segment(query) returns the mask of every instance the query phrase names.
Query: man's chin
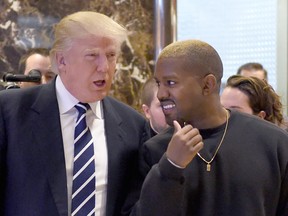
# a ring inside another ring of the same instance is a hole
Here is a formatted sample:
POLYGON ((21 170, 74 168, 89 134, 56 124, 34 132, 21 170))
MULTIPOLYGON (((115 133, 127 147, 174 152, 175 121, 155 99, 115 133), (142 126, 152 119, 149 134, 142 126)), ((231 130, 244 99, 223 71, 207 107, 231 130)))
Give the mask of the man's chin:
POLYGON ((168 125, 173 127, 174 126, 173 121, 175 120, 182 126, 180 127, 184 127, 185 123, 185 121, 181 119, 177 118, 179 119, 175 118, 172 118, 171 116, 166 116, 166 118, 165 118, 168 125))
POLYGON ((166 116, 165 118, 166 122, 168 125, 173 127, 174 126, 173 121, 178 119, 174 118, 170 117, 172 116, 166 116))

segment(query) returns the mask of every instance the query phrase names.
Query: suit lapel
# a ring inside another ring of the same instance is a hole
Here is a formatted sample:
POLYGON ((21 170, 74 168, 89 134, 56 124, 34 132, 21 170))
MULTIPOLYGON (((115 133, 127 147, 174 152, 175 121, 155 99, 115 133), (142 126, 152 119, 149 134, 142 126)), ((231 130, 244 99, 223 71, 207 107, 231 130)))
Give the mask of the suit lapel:
POLYGON ((55 81, 49 84, 45 85, 40 89, 39 96, 31 108, 34 113, 32 120, 34 125, 36 141, 39 147, 39 151, 41 154, 39 158, 43 160, 44 168, 46 171, 48 180, 51 190, 52 195, 59 212, 59 215, 68 216, 67 208, 67 188, 65 160, 62 137, 60 121, 58 104, 56 96, 55 81))
POLYGON ((113 215, 114 210, 117 203, 115 194, 118 194, 118 191, 121 186, 121 157, 124 155, 120 152, 125 149, 125 141, 124 137, 126 136, 125 132, 121 128, 122 119, 118 113, 117 109, 112 105, 109 97, 107 97, 103 100, 103 104, 105 127, 105 131, 107 143, 108 159, 108 179, 107 198, 106 215, 113 215))

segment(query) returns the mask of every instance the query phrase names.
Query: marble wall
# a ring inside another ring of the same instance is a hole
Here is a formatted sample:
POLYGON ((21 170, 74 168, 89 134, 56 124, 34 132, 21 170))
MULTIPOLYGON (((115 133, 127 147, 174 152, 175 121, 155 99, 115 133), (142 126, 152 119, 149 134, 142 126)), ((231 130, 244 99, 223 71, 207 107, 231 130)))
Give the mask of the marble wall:
POLYGON ((86 0, 84 1, 76 0, 1 0, 0 2, 0 76, 2 77, 5 72, 10 72, 17 73, 18 63, 20 56, 28 49, 34 47, 45 47, 50 48, 53 40, 53 25, 66 15, 81 10, 90 10, 103 13, 111 17, 126 27, 129 32, 129 39, 123 48, 123 53, 119 61, 118 69, 115 75, 114 83, 111 93, 111 95, 139 110, 139 95, 140 89, 145 80, 152 74, 154 62, 153 16, 153 0, 86 0))

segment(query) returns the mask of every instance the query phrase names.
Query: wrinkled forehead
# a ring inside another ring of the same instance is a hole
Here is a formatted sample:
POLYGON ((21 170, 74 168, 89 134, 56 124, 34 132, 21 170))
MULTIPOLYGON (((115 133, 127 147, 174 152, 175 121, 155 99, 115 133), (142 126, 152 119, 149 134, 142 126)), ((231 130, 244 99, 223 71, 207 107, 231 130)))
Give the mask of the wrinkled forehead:
MULTIPOLYGON (((78 51, 88 52, 91 51, 99 51, 99 49, 111 52, 116 52, 114 53, 119 54, 121 50, 121 47, 118 41, 111 37, 107 36, 103 36, 88 34, 90 35, 86 35, 86 37, 82 37, 74 38, 72 41, 72 45, 70 48, 74 47, 78 47, 79 49, 78 51)), ((69 54, 69 48, 67 51, 68 51, 69 54)))

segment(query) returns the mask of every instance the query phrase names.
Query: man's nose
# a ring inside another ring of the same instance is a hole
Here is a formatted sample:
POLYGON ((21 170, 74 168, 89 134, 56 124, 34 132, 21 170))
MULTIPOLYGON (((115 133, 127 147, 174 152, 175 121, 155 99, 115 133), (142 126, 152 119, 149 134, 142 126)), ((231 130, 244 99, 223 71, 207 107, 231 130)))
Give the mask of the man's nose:
POLYGON ((161 99, 164 99, 168 97, 168 93, 166 88, 164 88, 166 87, 160 84, 158 87, 157 96, 157 97, 161 102, 161 99))
POLYGON ((102 54, 104 55, 100 55, 98 59, 97 66, 97 71, 102 72, 107 72, 107 71, 109 68, 108 60, 106 55, 102 54))

